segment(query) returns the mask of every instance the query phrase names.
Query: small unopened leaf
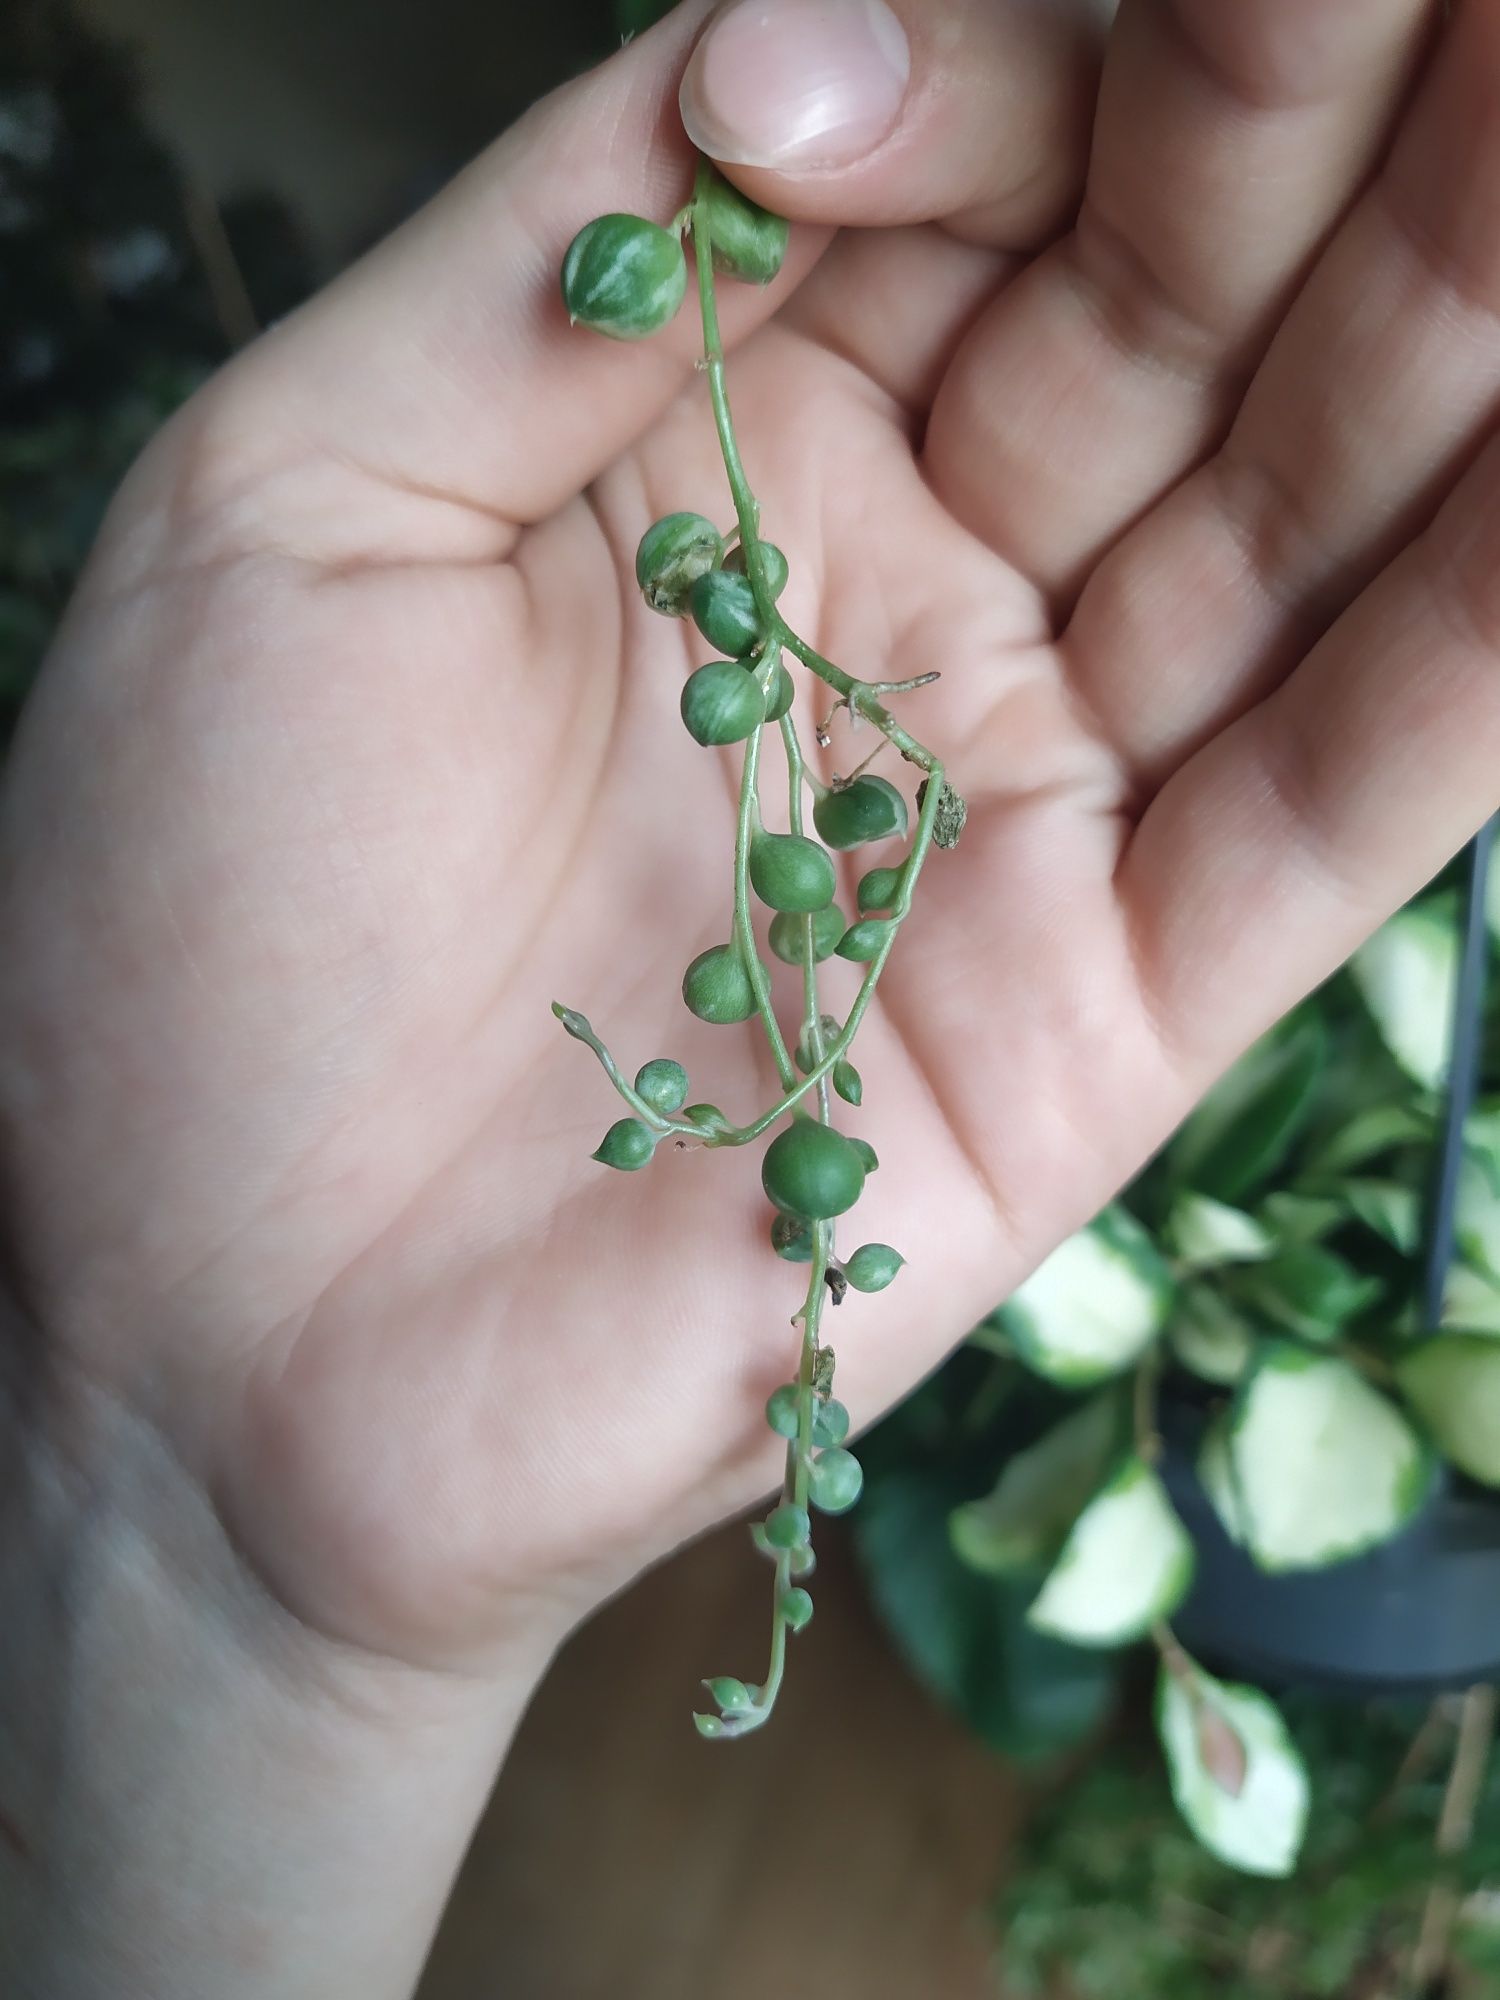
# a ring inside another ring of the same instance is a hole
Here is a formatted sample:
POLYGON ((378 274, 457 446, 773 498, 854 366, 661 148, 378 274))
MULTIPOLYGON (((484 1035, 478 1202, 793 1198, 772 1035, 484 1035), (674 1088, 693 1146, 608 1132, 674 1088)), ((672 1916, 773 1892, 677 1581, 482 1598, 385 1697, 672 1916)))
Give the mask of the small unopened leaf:
POLYGON ((1254 1354, 1255 1336, 1249 1324, 1211 1283, 1200 1283, 1183 1286, 1167 1330, 1168 1343, 1177 1361, 1200 1379, 1219 1386, 1232 1386, 1242 1378, 1254 1354))
POLYGON ((1046 1567, 1055 1560, 1077 1516, 1101 1484, 1122 1445, 1123 1407, 1116 1391, 1106 1390, 1091 1398, 1007 1464, 989 1495, 956 1508, 948 1519, 953 1550, 967 1566, 985 1575, 1004 1575, 1046 1567))
POLYGON ((1114 1205, 1056 1249, 995 1315, 1019 1357, 1033 1370, 1065 1386, 1082 1386, 1104 1379, 1128 1367, 1158 1335, 1164 1325, 1173 1297, 1172 1275, 1144 1230, 1124 1209, 1114 1205))
POLYGON ((1175 1673, 1164 1665, 1159 1688, 1157 1719, 1175 1802, 1201 1844, 1227 1864, 1250 1874, 1280 1878, 1291 1874, 1304 1838, 1310 1797, 1308 1774, 1273 1702, 1255 1689, 1219 1682, 1194 1665, 1175 1673))
POLYGON ((1173 1176, 1199 1192, 1229 1203, 1239 1202, 1267 1183, 1310 1118, 1327 1055, 1327 1031, 1317 1011, 1304 1011, 1282 1023, 1235 1064, 1191 1114, 1172 1143, 1168 1159, 1173 1176))
POLYGON ((1284 1343, 1270 1344, 1245 1385, 1231 1421, 1231 1462, 1249 1550, 1262 1569, 1278 1571, 1320 1567, 1362 1552, 1390 1538, 1412 1518, 1429 1494, 1433 1470, 1430 1455, 1399 1410, 1345 1361, 1284 1343))
POLYGON ((1421 1343, 1397 1365, 1401 1389, 1441 1451, 1458 1468, 1483 1484, 1500 1487, 1500 1341, 1474 1334, 1445 1334, 1421 1343))
POLYGON ((1132 1459, 1085 1509, 1070 1534, 1059 1559, 1026 1616, 1033 1628, 1078 1645, 1113 1646, 1132 1642, 1175 1611, 1191 1582, 1195 1552, 1158 1475, 1139 1459, 1132 1459))
POLYGON ((1275 1247, 1274 1239, 1264 1225, 1243 1211, 1204 1195, 1188 1192, 1178 1198, 1167 1221, 1166 1233, 1169 1246, 1182 1266, 1189 1270, 1210 1269, 1223 1264, 1258 1260, 1269 1255, 1275 1247))
POLYGON ((1454 898, 1446 895, 1400 910, 1354 956, 1349 969, 1387 1047, 1405 1072, 1427 1090, 1438 1090, 1447 1071, 1460 944, 1454 898))

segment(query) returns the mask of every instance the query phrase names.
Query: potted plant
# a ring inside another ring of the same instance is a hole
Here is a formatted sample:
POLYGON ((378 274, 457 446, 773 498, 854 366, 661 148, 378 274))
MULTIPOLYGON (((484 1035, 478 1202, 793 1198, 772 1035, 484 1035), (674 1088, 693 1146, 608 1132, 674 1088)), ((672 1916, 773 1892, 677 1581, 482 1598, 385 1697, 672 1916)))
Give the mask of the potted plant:
POLYGON ((1429 1692, 1500 1676, 1500 1155, 1500 1022, 1483 1008, 1485 918, 1500 920, 1484 836, 1469 859, 1404 910, 1227 1075, 1118 1201, 1062 1246, 975 1332, 967 1352, 865 1454, 870 1488, 860 1535, 876 1598, 920 1669, 997 1740, 1057 1741, 1068 1729, 1028 1727, 1040 1679, 1078 1695, 1068 1720, 1082 1727, 1107 1701, 1111 1660, 1141 1640, 1159 1653, 1157 1723, 1179 1808, 1200 1840, 1222 1860, 1257 1874, 1286 1875, 1308 1824, 1309 1776, 1272 1696, 1287 1685, 1429 1692), (990 1709, 1020 1721, 1007 1732, 977 1695, 973 1609, 988 1592, 990 1709), (1069 1648, 1022 1671, 1026 1644, 1069 1648))

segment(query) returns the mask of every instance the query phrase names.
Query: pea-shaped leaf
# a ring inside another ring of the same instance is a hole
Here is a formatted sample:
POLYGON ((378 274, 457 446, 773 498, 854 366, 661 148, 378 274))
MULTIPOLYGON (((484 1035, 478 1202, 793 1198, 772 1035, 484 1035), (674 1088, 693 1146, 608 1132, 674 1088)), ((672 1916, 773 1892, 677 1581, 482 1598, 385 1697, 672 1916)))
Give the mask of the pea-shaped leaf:
POLYGON ((681 243, 674 233, 642 217, 613 212, 595 219, 578 232, 566 252, 561 273, 562 296, 571 320, 619 340, 636 340, 656 332, 676 314, 686 292, 687 270, 681 243))
POLYGON ((1242 1391, 1231 1421, 1231 1461, 1236 1488, 1242 1503, 1247 1546, 1260 1568, 1273 1572, 1321 1567, 1358 1554, 1389 1539, 1411 1520, 1432 1490, 1433 1459, 1401 1412, 1347 1361, 1282 1342, 1269 1343, 1242 1391))
POLYGON ((1108 1647, 1132 1643, 1175 1612, 1191 1582, 1195 1551, 1158 1475, 1138 1458, 1132 1458, 1085 1508, 1027 1616, 1033 1628, 1078 1645, 1108 1647))
POLYGON ((788 221, 751 200, 715 172, 708 181, 704 197, 709 223, 714 269, 741 280, 763 286, 778 274, 784 258, 789 236, 788 221))
MULTIPOLYGON (((788 558, 776 544, 763 540, 760 544, 772 597, 776 599, 781 596, 789 577, 788 558)), ((748 564, 744 546, 740 543, 724 558, 724 567, 732 572, 748 575, 748 564)))
POLYGON ((713 522, 692 512, 677 512, 657 520, 647 530, 638 546, 635 566, 638 585, 650 608, 664 615, 679 617, 686 615, 690 587, 697 577, 717 565, 723 554, 723 542, 713 522))
POLYGON ((1406 1398, 1443 1454, 1459 1469, 1483 1484, 1500 1488, 1500 1341, 1483 1335, 1451 1333, 1421 1342, 1398 1365, 1398 1381, 1406 1398))
POLYGON ((1286 1877, 1295 1867, 1306 1827, 1311 1788, 1303 1762, 1274 1703, 1257 1690, 1216 1680, 1195 1663, 1184 1661, 1177 1673, 1164 1664, 1158 1690, 1157 1722, 1175 1801, 1185 1821, 1206 1848, 1231 1867, 1266 1877, 1286 1877))
POLYGON ((1399 910, 1358 952, 1349 965, 1353 979, 1387 1047, 1400 1065, 1423 1089, 1439 1089, 1447 1069, 1460 946, 1455 899, 1448 893, 1399 910))
POLYGON ((706 747, 724 746, 747 739, 764 721, 765 705, 756 678, 736 660, 712 661, 692 673, 684 683, 680 699, 680 712, 685 726, 696 742, 706 747))
POLYGON ((749 578, 735 571, 715 568, 699 576, 690 588, 688 602, 695 624, 711 645, 735 659, 744 659, 762 638, 762 627, 749 578))
POLYGON ((1138 1357, 1163 1329, 1174 1296, 1171 1274, 1144 1230, 1124 1209, 1115 1204, 1058 1247, 1017 1290, 994 1317, 1020 1357, 1033 1370, 1065 1386, 1083 1386, 1118 1373, 1138 1357))

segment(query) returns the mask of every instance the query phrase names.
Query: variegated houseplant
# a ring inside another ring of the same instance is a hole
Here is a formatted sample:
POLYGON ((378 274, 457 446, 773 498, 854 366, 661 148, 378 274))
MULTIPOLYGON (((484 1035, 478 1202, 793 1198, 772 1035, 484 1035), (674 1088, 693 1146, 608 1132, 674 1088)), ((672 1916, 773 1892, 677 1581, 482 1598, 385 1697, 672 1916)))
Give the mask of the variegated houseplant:
MULTIPOLYGON (((1120 1200, 1064 1244, 973 1334, 947 1437, 983 1431, 993 1410, 1022 1403, 1029 1414, 959 1475, 971 1496, 944 1508, 955 1592, 992 1585, 1015 1616, 985 1656, 1014 1671, 1015 1621, 1037 1643, 1050 1638, 1099 1658, 1144 1640, 1160 1654, 1158 1725, 1177 1803, 1200 1840, 1224 1861, 1257 1874, 1290 1873, 1303 1838, 1311 1780, 1269 1694, 1213 1675, 1178 1640, 1171 1621, 1189 1596, 1201 1554, 1180 1515, 1163 1457, 1161 1402, 1187 1406, 1195 1477, 1229 1536, 1264 1573, 1320 1571, 1393 1541, 1440 1492, 1500 1487, 1500 1033, 1492 1017, 1457 1185, 1456 1244, 1437 1327, 1426 1324, 1417 1284, 1434 1160, 1440 1139, 1462 930, 1459 888, 1447 879, 1396 915, 1337 976, 1242 1058, 1120 1200)), ((919 1667, 961 1706, 975 1707, 973 1661, 955 1667, 930 1570, 919 1597, 888 1573, 891 1511, 911 1506, 912 1477, 883 1512, 877 1450, 869 1520, 859 1525, 876 1598, 919 1667)), ((1059 1672, 1055 1653, 1030 1670, 1034 1682, 1059 1672)), ((1100 1709, 1093 1694, 1074 1704, 1080 1723, 1100 1709)), ((1500 898, 1490 897, 1490 925, 1500 930, 1500 898)))

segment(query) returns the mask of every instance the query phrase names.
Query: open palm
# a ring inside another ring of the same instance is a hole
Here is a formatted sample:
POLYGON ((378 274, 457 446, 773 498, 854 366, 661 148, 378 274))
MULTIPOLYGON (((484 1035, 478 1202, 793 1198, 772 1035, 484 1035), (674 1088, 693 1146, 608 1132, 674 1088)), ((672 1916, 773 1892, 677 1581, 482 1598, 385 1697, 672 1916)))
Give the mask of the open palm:
MULTIPOLYGON (((754 1153, 663 1148, 647 1174, 609 1175, 586 1157, 618 1108, 596 1066, 552 1021, 553 997, 587 1011, 627 1065, 677 1055, 701 1096, 747 1118, 776 1092, 753 1030, 703 1027, 676 996, 686 960, 729 930, 733 770, 682 734, 676 692, 706 648, 641 605, 630 570, 636 537, 669 508, 728 514, 690 319, 629 350, 566 329, 552 275, 572 230, 610 207, 669 215, 688 183, 671 97, 702 8, 693 7, 520 125, 431 211, 245 357, 179 417, 130 480, 25 723, 4 796, 0 1100, 17 1289, 55 1358, 186 1470, 258 1576, 315 1628, 424 1664, 481 1658, 534 1595, 574 1606, 775 1478, 760 1406, 794 1360, 798 1277, 767 1254, 754 1153)), ((875 1415, 1139 1164, 1217 1071, 1443 862, 1500 799, 1500 460, 1486 439, 1500 382, 1500 20, 1460 4, 1434 50, 1425 6, 1135 0, 1112 29, 1083 214, 1057 239, 1074 183, 1062 54, 1045 145, 994 104, 1012 29, 1002 9, 922 8, 906 117, 864 168, 841 175, 736 174, 749 191, 806 221, 775 288, 725 299, 733 400, 767 532, 791 554, 790 622, 863 678, 943 675, 899 705, 971 804, 962 846, 932 859, 859 1047, 868 1107, 848 1120, 884 1157, 844 1241, 891 1239, 911 1260, 891 1292, 848 1306, 829 1330, 856 1423, 875 1415)), ((845 771, 872 746, 841 721, 828 760, 845 771)))

